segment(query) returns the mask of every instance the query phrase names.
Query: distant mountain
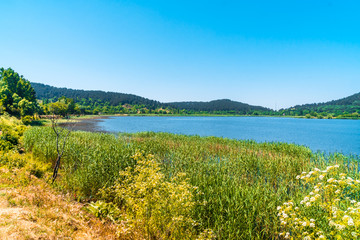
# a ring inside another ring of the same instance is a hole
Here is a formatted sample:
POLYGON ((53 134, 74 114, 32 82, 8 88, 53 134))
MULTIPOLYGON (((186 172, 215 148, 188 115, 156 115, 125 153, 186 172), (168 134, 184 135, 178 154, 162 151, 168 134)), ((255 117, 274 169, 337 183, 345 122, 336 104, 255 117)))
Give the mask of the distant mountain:
POLYGON ((216 100, 208 102, 175 102, 167 103, 171 106, 180 109, 199 111, 206 111, 210 112, 221 111, 235 111, 236 113, 245 114, 250 113, 256 111, 272 111, 269 109, 264 107, 258 106, 254 106, 247 104, 230 100, 228 99, 223 99, 219 100, 216 100))
POLYGON ((144 105, 152 107, 159 107, 162 105, 160 102, 141 97, 136 95, 113 92, 98 91, 88 90, 79 90, 64 88, 60 88, 38 83, 31 82, 31 86, 35 89, 36 95, 38 99, 55 99, 59 98, 63 96, 74 99, 76 103, 82 99, 88 99, 90 98, 94 100, 100 100, 101 102, 108 103, 112 106, 120 105, 124 104, 139 105, 144 105))

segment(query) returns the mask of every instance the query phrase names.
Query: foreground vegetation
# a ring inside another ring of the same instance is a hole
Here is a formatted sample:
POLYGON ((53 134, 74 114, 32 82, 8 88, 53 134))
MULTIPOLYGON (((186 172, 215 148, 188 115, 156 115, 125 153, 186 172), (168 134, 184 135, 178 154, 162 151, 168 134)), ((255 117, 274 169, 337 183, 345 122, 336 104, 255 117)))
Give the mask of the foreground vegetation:
MULTIPOLYGON (((195 238, 244 239, 276 239, 281 229, 276 207, 291 199, 295 201, 302 199, 304 193, 309 193, 312 189, 295 179, 297 175, 314 167, 325 168, 330 164, 338 164, 343 171, 353 178, 358 177, 359 166, 356 159, 337 154, 327 156, 315 155, 305 147, 279 143, 269 143, 259 144, 252 141, 240 141, 211 137, 186 136, 161 133, 152 133, 126 134, 118 136, 83 132, 73 132, 69 138, 63 159, 61 177, 57 183, 58 188, 74 193, 79 201, 93 202, 90 208, 93 213, 105 219, 110 219, 119 226, 118 235, 128 238, 172 238, 176 239, 195 238)), ((24 137, 25 148, 41 161, 50 162, 56 159, 55 141, 52 129, 35 127, 27 131, 24 137)))
POLYGON ((0 239, 116 239, 116 229, 114 225, 103 223, 98 219, 84 209, 84 205, 75 201, 72 195, 59 192, 47 183, 51 170, 51 162, 43 162, 36 158, 30 153, 24 153, 22 142, 22 136, 24 131, 29 128, 22 123, 22 121, 14 117, 6 116, 0 116, 0 217, 1 221, 0 228, 0 239))
MULTIPOLYGON (((35 103, 35 94, 29 82, 10 69, 0 69, 1 110, 4 115, 0 119, 0 215, 8 219, 0 227, 0 231, 14 238, 46 238, 61 237, 82 238, 167 239, 269 239, 285 238, 324 239, 357 237, 360 233, 360 215, 359 174, 360 166, 357 157, 349 157, 338 154, 328 155, 315 154, 305 147, 280 143, 267 143, 259 144, 252 141, 239 141, 213 137, 186 136, 162 133, 145 133, 116 135, 82 132, 72 132, 69 136, 67 130, 56 131, 55 117, 52 122, 52 127, 25 127, 36 117, 35 113, 55 114, 64 116, 81 112, 81 108, 71 99, 62 97, 54 101, 35 103), (81 209, 81 204, 70 202, 73 198, 87 205, 87 210, 109 224, 102 224, 81 209), (52 188, 48 185, 53 168, 56 179, 60 158, 61 162, 59 176, 52 188), (65 146, 64 155, 58 153, 65 146), (25 222, 19 222, 19 215, 25 222), (15 207, 9 212, 6 208, 15 207)), ((177 109, 160 109, 155 109, 153 113, 168 114, 194 114, 193 110, 181 112, 177 109)), ((198 114, 240 114, 232 111, 202 111, 198 109, 198 114)), ((135 114, 146 113, 146 106, 131 107, 135 114)), ((356 107, 352 108, 351 118, 357 118, 357 95, 353 95, 356 107)), ((308 118, 324 116, 316 113, 306 113, 308 118)), ((260 115, 250 110, 244 114, 260 115)), ((188 103, 200 107, 203 103, 188 103)), ((298 116, 295 110, 290 115, 298 116)))

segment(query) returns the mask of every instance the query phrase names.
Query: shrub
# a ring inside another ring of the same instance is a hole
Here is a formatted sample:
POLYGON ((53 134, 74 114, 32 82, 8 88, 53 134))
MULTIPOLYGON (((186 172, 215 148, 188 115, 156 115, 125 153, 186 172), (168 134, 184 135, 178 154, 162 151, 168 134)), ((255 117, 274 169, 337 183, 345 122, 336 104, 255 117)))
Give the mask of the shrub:
POLYGON ((0 117, 0 150, 1 150, 7 151, 14 148, 17 148, 22 136, 24 132, 27 128, 21 121, 14 117, 11 117, 7 115, 5 115, 0 117))
POLYGON ((103 198, 111 199, 115 206, 123 211, 122 219, 126 221, 128 227, 134 232, 145 231, 145 235, 150 239, 193 239, 195 235, 195 222, 191 216, 195 203, 193 196, 194 189, 189 183, 189 179, 186 178, 185 174, 179 174, 167 181, 163 173, 161 173, 159 164, 154 159, 154 155, 144 155, 143 153, 137 152, 133 157, 137 163, 135 167, 129 167, 124 171, 120 171, 120 178, 113 187, 102 190, 102 194, 103 198))
POLYGON ((304 172, 296 178, 303 182, 304 186, 312 190, 309 194, 305 195, 300 202, 291 200, 278 207, 280 223, 282 230, 279 235, 286 239, 356 239, 360 234, 360 204, 359 199, 360 181, 347 176, 339 170, 339 165, 328 166, 324 171, 316 168, 312 171, 308 172, 304 172))
POLYGON ((32 121, 32 117, 30 116, 25 116, 21 117, 21 119, 22 123, 26 125, 30 125, 30 124, 32 121))

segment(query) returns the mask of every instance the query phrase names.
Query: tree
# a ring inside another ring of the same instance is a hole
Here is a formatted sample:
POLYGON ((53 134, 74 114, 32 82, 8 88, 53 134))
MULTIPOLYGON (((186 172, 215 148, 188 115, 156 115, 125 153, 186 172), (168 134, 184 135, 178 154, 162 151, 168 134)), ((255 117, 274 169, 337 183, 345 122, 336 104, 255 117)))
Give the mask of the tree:
POLYGON ((6 69, 0 67, 0 104, 2 107, 2 109, 12 115, 19 116, 33 115, 38 111, 39 107, 36 100, 35 92, 30 83, 30 82, 10 68, 6 69))

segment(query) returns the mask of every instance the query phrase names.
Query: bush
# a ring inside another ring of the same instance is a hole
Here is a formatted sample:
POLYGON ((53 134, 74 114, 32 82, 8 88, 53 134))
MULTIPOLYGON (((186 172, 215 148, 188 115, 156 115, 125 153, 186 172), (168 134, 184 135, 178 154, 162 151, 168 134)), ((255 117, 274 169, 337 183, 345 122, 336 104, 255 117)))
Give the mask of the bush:
POLYGON ((292 200, 286 202, 277 208, 279 212, 280 223, 282 230, 279 235, 286 239, 356 239, 360 234, 360 199, 359 195, 360 187, 360 181, 347 177, 345 173, 341 173, 338 165, 328 167, 322 171, 316 168, 308 173, 304 172, 296 178, 303 182, 303 186, 313 189, 310 193, 304 196, 300 202, 292 200))
POLYGON ((21 117, 21 119, 22 123, 26 125, 30 125, 32 121, 32 117, 30 116, 25 116, 21 117))
POLYGON ((21 121, 14 117, 11 117, 7 115, 5 115, 0 117, 0 150, 8 151, 9 150, 15 148, 17 148, 19 143, 20 142, 23 135, 23 134, 27 128, 21 121))
POLYGON ((189 183, 189 179, 186 178, 185 174, 179 174, 167 181, 163 173, 161 173, 159 164, 154 159, 153 155, 144 155, 138 151, 133 157, 137 163, 135 167, 128 167, 125 171, 121 171, 119 179, 113 187, 102 190, 102 198, 109 199, 115 204, 117 208, 122 210, 123 214, 121 218, 126 221, 128 227, 134 232, 144 231, 148 239, 193 239, 196 233, 195 228, 196 223, 191 216, 195 203, 193 196, 194 189, 189 183))

